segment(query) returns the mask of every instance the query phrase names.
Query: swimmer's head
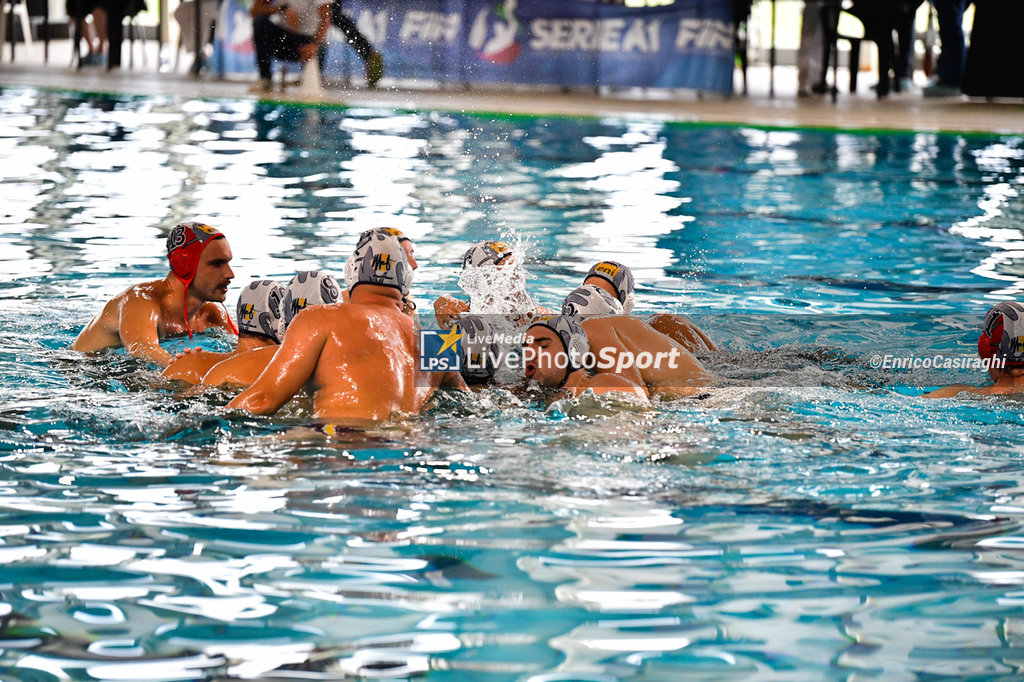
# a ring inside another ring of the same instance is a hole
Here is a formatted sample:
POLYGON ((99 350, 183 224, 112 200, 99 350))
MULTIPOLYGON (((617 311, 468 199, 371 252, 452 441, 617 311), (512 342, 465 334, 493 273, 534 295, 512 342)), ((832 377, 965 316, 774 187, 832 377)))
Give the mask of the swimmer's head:
POLYGON ((495 360, 498 356, 499 348, 495 338, 492 326, 485 318, 479 315, 462 315, 457 324, 458 330, 462 335, 460 343, 462 374, 467 383, 483 383, 493 379, 496 371, 495 360))
POLYGON ((583 316, 600 315, 619 315, 623 313, 623 306, 618 300, 605 290, 595 284, 585 284, 574 290, 564 299, 561 310, 562 315, 579 315, 583 316))
MULTIPOLYGON (((183 320, 190 339, 193 335, 188 319, 188 291, 196 277, 203 251, 214 241, 226 238, 223 234, 214 228, 198 222, 180 223, 173 229, 166 239, 166 247, 170 268, 175 277, 184 284, 183 320)), ((222 301, 233 273, 229 272, 228 279, 217 287, 223 291, 213 299, 205 299, 222 301)), ((227 253, 224 263, 230 261, 230 251, 226 249, 227 253)))
POLYGON ((376 228, 362 233, 357 243, 355 250, 346 262, 345 275, 346 286, 350 294, 359 284, 367 284, 390 287, 399 290, 404 300, 409 293, 416 264, 411 252, 411 241, 399 232, 388 228, 376 228), (395 232, 402 236, 395 236, 395 232))
POLYGON ((298 312, 311 306, 335 303, 341 299, 341 291, 338 282, 330 274, 318 271, 304 271, 296 274, 286 287, 282 303, 283 329, 287 329, 298 312))
POLYGON ((614 289, 614 294, 622 305, 622 312, 626 314, 631 312, 635 303, 635 284, 630 268, 615 261, 603 261, 591 267, 584 279, 584 284, 589 283, 593 284, 606 283, 614 289))
POLYGON ((166 242, 167 255, 171 269, 175 276, 187 286, 194 279, 202 251, 214 240, 225 237, 222 233, 210 226, 196 222, 178 224, 168 236, 166 242))
POLYGON ((268 337, 276 343, 280 343, 282 334, 282 303, 286 289, 281 283, 267 279, 253 281, 245 287, 239 296, 236 313, 240 333, 246 333, 268 337))
POLYGON ((470 266, 478 267, 486 265, 502 265, 514 255, 510 246, 506 242, 492 240, 478 243, 467 250, 463 258, 463 268, 470 266))
POLYGON ((995 305, 987 312, 978 344, 978 352, 982 359, 996 358, 1005 362, 1005 368, 1017 368, 1024 367, 1024 305, 1014 301, 1005 301, 995 305))
POLYGON ((585 355, 590 352, 590 343, 578 317, 567 315, 556 315, 536 321, 527 329, 525 343, 527 353, 525 375, 550 388, 561 388, 571 373, 582 368, 582 362, 585 355), (567 357, 560 357, 561 353, 567 357))

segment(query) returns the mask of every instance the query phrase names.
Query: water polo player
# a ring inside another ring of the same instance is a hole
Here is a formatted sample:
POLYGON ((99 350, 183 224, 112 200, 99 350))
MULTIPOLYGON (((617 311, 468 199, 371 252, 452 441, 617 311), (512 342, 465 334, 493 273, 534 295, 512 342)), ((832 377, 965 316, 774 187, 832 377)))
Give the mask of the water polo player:
POLYGON ((92 352, 114 347, 124 347, 128 354, 142 358, 164 368, 171 363, 172 355, 160 346, 161 339, 185 334, 192 335, 215 327, 233 334, 237 332, 224 305, 228 287, 234 275, 229 263, 232 258, 230 246, 222 233, 207 225, 194 222, 180 224, 172 230, 166 241, 167 255, 171 270, 164 279, 134 285, 109 301, 98 315, 85 326, 72 345, 73 350, 92 352))

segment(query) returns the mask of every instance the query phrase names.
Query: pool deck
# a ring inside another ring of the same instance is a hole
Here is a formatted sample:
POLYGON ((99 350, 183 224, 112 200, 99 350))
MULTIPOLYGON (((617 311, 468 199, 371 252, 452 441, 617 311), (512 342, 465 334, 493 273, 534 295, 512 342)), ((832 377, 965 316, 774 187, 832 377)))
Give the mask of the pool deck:
MULTIPOLYGON (((769 96, 769 69, 765 66, 752 66, 748 73, 750 93, 746 96, 699 95, 688 91, 619 92, 598 94, 503 88, 441 89, 431 85, 397 84, 385 78, 375 90, 358 87, 328 87, 313 97, 304 96, 297 85, 263 96, 274 101, 308 101, 342 106, 577 116, 653 116, 677 121, 787 127, 816 127, 846 129, 879 129, 1014 134, 1024 134, 1024 100, 986 100, 963 97, 925 99, 919 92, 895 94, 879 102, 870 90, 871 74, 866 74, 857 94, 841 92, 835 104, 829 97, 796 98, 795 69, 776 66, 774 96, 769 96)), ((4 45, 0 73, 0 85, 112 94, 241 99, 255 99, 248 91, 251 81, 218 79, 207 75, 196 78, 185 72, 191 56, 183 54, 179 71, 157 72, 155 44, 151 42, 144 67, 138 44, 134 68, 129 68, 127 47, 124 58, 125 68, 111 71, 97 67, 71 68, 70 63, 70 41, 51 41, 49 63, 43 64, 41 44, 17 46, 16 61, 11 64, 9 46, 4 45)), ((846 73, 840 72, 840 87, 846 86, 846 73)))

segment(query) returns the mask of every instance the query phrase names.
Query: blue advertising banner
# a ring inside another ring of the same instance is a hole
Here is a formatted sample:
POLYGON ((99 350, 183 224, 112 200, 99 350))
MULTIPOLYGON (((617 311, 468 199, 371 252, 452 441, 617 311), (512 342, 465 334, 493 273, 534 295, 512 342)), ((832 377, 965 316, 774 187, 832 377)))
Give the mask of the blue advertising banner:
MULTIPOLYGON (((392 0, 343 0, 343 7, 375 48, 383 54, 388 77, 467 83, 512 83, 590 87, 594 86, 684 88, 723 93, 732 93, 733 64, 731 0, 680 0, 660 8, 633 8, 622 5, 580 0, 392 0)), ((254 72, 251 43, 251 27, 239 0, 223 0, 217 49, 223 52, 220 62, 228 72, 254 72)), ((336 29, 332 30, 325 75, 360 72, 358 61, 336 29)))

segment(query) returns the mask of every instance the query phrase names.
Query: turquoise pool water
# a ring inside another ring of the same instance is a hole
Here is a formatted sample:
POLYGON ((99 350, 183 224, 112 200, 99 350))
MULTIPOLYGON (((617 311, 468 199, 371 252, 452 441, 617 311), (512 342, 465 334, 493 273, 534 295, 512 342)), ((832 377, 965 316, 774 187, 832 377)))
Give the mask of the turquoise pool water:
POLYGON ((248 102, 110 98, 6 88, 0 94, 0 677, 29 680, 110 680, 418 678, 442 680, 1019 679, 1024 663, 1024 489, 1021 484, 1024 402, 1005 398, 929 402, 916 396, 932 385, 983 382, 978 370, 874 369, 872 355, 970 357, 984 310, 1022 290, 1024 138, 690 126, 646 118, 573 119, 360 109, 308 109, 248 102), (436 401, 421 420, 328 438, 307 430, 301 409, 268 420, 226 412, 226 393, 184 393, 124 356, 86 358, 65 349, 102 301, 134 282, 165 275, 165 230, 185 219, 205 219, 228 233, 237 275, 230 302, 247 279, 317 267, 339 273, 360 229, 385 224, 400 227, 417 242, 419 304, 442 292, 457 293, 458 260, 469 243, 500 233, 525 241, 535 297, 554 306, 594 260, 612 255, 634 267, 642 310, 672 310, 693 316, 727 352, 703 360, 727 380, 713 398, 626 412, 586 399, 551 410, 502 390, 436 401))

